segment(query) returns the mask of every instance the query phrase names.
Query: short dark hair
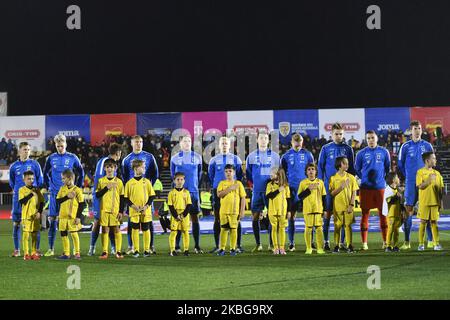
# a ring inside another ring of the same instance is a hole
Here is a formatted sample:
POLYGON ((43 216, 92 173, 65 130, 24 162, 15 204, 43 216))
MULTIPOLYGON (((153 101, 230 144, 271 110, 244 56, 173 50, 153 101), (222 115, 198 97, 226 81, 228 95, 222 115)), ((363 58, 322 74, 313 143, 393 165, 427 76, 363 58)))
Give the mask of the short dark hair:
POLYGON ((21 141, 19 145, 19 149, 20 149, 25 146, 30 146, 30 144, 26 141, 22 142, 21 141))
POLYGON ((435 152, 431 151, 429 152, 425 152, 422 154, 422 158, 423 162, 424 162, 430 158, 434 153, 435 152))
POLYGON ((412 120, 410 123, 410 128, 412 128, 414 126, 421 126, 421 123, 417 120, 412 120))
POLYGON ((182 172, 176 172, 174 175, 174 179, 180 176, 183 177, 185 177, 185 174, 182 172))
POLYGON ((111 143, 108 148, 108 151, 110 155, 113 155, 120 151, 121 151, 121 146, 117 143, 111 143))
POLYGON ((344 130, 344 128, 341 123, 337 122, 333 124, 332 127, 332 131, 337 130, 344 130))
POLYGON ((369 130, 366 132, 366 136, 368 134, 373 134, 377 135, 377 133, 373 130, 369 130))
POLYGON ((347 159, 348 161, 347 157, 343 156, 340 156, 336 158, 335 161, 335 169, 338 170, 340 169, 342 162, 343 164, 344 159, 347 159))
POLYGON ((104 167, 109 166, 116 166, 116 167, 118 166, 116 161, 110 158, 106 159, 104 163, 104 167))
POLYGON ((294 133, 292 136, 291 141, 295 141, 298 142, 303 140, 303 137, 298 133, 294 133))
POLYGON ((63 176, 71 178, 75 176, 74 172, 70 169, 67 169, 63 171, 62 174, 63 176))
POLYGON ((389 172, 386 176, 386 178, 385 179, 387 184, 390 185, 393 183, 394 178, 398 176, 399 175, 395 172, 389 172))
POLYGON ((235 171, 236 170, 234 165, 232 164, 227 164, 226 166, 225 164, 224 170, 231 169, 235 171))
POLYGON ((146 163, 142 160, 138 159, 134 159, 132 162, 132 169, 134 170, 136 168, 141 166, 145 164, 146 163))
POLYGON ((305 170, 305 175, 307 175, 307 172, 308 168, 312 167, 315 168, 316 172, 316 178, 318 173, 318 168, 316 164, 314 163, 310 163, 306 165, 305 170))
POLYGON ((34 177, 34 172, 30 170, 28 170, 23 173, 24 178, 25 176, 29 176, 33 175, 34 177))

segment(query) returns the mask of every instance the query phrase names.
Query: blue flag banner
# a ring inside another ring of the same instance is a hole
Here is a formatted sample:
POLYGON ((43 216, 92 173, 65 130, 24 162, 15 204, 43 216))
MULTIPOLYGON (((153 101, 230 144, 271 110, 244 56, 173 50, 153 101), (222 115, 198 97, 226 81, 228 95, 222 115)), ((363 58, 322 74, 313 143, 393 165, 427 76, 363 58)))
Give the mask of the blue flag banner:
POLYGON ((410 107, 384 107, 380 108, 365 108, 365 126, 366 130, 373 130, 381 134, 386 134, 390 130, 398 132, 399 131, 404 131, 409 128, 410 116, 410 107))
POLYGON ((149 135, 147 134, 156 135, 163 135, 173 131, 173 130, 178 128, 182 128, 182 120, 181 113, 141 113, 137 115, 137 134, 142 135, 149 135))
POLYGON ((46 141, 51 138, 58 134, 62 134, 69 138, 83 138, 88 144, 91 140, 90 125, 90 115, 47 115, 46 118, 46 141))
POLYGON ((319 115, 317 109, 301 109, 297 110, 274 110, 274 129, 279 129, 279 136, 281 144, 289 144, 291 139, 292 134, 297 132, 303 135, 307 135, 312 138, 319 137, 319 115))

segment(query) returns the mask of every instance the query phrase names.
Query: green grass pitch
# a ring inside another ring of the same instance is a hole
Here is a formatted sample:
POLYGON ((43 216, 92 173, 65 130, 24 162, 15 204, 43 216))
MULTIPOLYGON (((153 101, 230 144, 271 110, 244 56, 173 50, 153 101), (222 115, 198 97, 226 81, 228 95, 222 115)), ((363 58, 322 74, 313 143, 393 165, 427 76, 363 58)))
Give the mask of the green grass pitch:
MULTIPOLYGON (((413 249, 395 254, 381 251, 380 233, 369 233, 369 251, 363 252, 305 256, 303 234, 296 234, 297 251, 283 256, 274 256, 267 252, 252 254, 250 250, 254 244, 253 235, 243 235, 245 253, 235 257, 228 256, 220 257, 209 254, 172 257, 168 256, 168 235, 159 235, 155 237, 158 254, 149 258, 136 259, 128 256, 121 260, 110 258, 105 261, 86 256, 89 243, 89 234, 81 234, 82 260, 59 261, 44 257, 39 261, 25 261, 21 258, 11 258, 12 239, 10 221, 0 221, 0 299, 180 299, 242 299, 246 300, 283 299, 450 299, 450 273, 450 231, 440 232, 444 252, 435 252, 429 249, 424 252, 417 252, 417 233, 413 233, 413 249), (81 290, 67 290, 67 267, 75 264, 81 269, 81 290), (369 276, 367 269, 370 265, 378 265, 381 271, 381 289, 368 290, 367 283, 369 276)), ((203 249, 211 249, 213 241, 213 235, 202 235, 201 241, 203 249)), ((47 248, 47 233, 43 231, 41 242, 43 250, 47 248)), ((359 233, 354 233, 355 249, 361 245, 359 233)), ((56 241, 56 253, 61 253, 61 242, 59 234, 56 241)), ((266 250, 268 241, 268 234, 262 234, 262 241, 266 250)), ((100 238, 97 244, 97 254, 101 251, 100 238)))

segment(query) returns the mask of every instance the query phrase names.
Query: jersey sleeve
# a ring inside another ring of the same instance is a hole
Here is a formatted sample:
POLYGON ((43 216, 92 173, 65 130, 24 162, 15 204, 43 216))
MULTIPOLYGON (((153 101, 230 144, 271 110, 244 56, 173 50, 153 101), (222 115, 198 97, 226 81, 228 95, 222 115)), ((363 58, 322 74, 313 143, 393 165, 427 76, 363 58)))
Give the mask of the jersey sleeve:
POLYGON ((147 169, 147 176, 151 181, 152 184, 154 184, 158 178, 159 176, 159 172, 155 157, 151 154, 149 154, 149 161, 148 161, 150 164, 147 169))
POLYGON ((202 176, 202 157, 198 154, 196 154, 196 156, 198 160, 197 170, 198 176, 198 183, 200 183, 202 176))
POLYGON ((235 156, 236 162, 236 178, 238 181, 242 181, 243 179, 242 161, 239 157, 235 156))
POLYGON ((14 164, 13 166, 12 164, 9 170, 9 184, 12 190, 14 190, 15 184, 14 168, 14 164))
POLYGON ((148 185, 148 188, 147 186, 149 196, 156 196, 156 195, 152 186, 152 185, 151 181, 148 185))
POLYGON ((301 181, 298 187, 298 191, 297 194, 299 194, 305 190, 306 188, 305 189, 305 185, 304 181, 301 181))
POLYGON ((284 171, 285 171, 286 175, 287 175, 288 168, 286 159, 285 158, 286 154, 285 154, 281 157, 280 162, 280 164, 284 171))
POLYGON ((330 193, 334 190, 334 177, 333 175, 330 179, 329 183, 329 187, 330 193))
POLYGON ((322 196, 325 196, 326 195, 326 191, 324 183, 321 179, 319 184, 320 186, 320 191, 322 196))
POLYGON ((58 190, 57 197, 57 198, 61 198, 62 196, 62 188, 64 187, 62 187, 58 190))
POLYGON ((404 177, 406 177, 405 165, 406 155, 406 151, 405 144, 403 144, 400 148, 398 156, 398 169, 403 176, 404 177))
POLYGON ((173 199, 172 193, 173 195, 173 191, 170 191, 167 197, 167 204, 168 206, 172 206, 173 204, 172 197, 173 199))
POLYGON ((42 170, 40 164, 36 161, 34 161, 34 165, 35 169, 34 172, 35 176, 35 180, 36 186, 40 188, 42 187, 44 182, 43 179, 43 175, 42 170))
POLYGON ((124 192, 124 196, 125 198, 129 198, 130 196, 130 194, 129 187, 130 189, 128 181, 125 185, 124 192))
POLYGON ((174 176, 176 172, 175 173, 176 166, 173 159, 175 158, 173 157, 172 156, 170 163, 170 172, 172 180, 173 180, 174 176))
POLYGON ((252 169, 251 159, 250 155, 248 155, 246 161, 246 175, 247 181, 252 182, 253 184, 252 169))
POLYGON ((212 186, 214 182, 215 172, 215 160, 213 159, 212 158, 208 166, 208 176, 211 183, 212 186))
POLYGON ((22 188, 20 188, 19 191, 19 197, 18 199, 20 200, 24 198, 25 196, 25 190, 22 188))
POLYGON ((98 180, 96 186, 94 183, 95 188, 94 189, 94 193, 95 193, 103 189, 103 185, 102 180, 98 180))
POLYGON ((217 192, 220 192, 224 190, 224 185, 222 181, 221 181, 218 186, 217 188, 217 192))
POLYGON ((417 187, 421 185, 423 183, 423 179, 422 170, 418 170, 416 174, 416 185, 417 187))
POLYGON ((124 194, 124 187, 123 182, 119 179, 117 179, 118 187, 118 191, 120 196, 123 196, 124 194))
POLYGON ((77 178, 76 185, 81 188, 83 187, 84 177, 84 171, 82 165, 78 156, 74 155, 75 160, 74 163, 74 171, 76 175, 77 178))
POLYGON ((362 167, 362 158, 363 160, 362 150, 356 154, 355 163, 355 171, 358 177, 361 178, 362 178, 362 171, 361 173, 362 167))
POLYGON ((122 162, 122 176, 125 183, 128 182, 130 175, 129 176, 128 163, 128 156, 124 158, 122 162))
POLYGON ((351 178, 352 188, 352 192, 354 192, 360 189, 359 188, 359 187, 357 183, 356 179, 352 174, 351 178))
POLYGON ((444 188, 444 183, 442 175, 438 172, 438 176, 440 179, 440 184, 439 184, 441 188, 444 188))
POLYGON ((272 192, 273 190, 272 185, 271 183, 267 183, 266 188, 266 193, 265 193, 266 195, 272 192))
POLYGON ((38 202, 41 203, 45 203, 45 200, 43 195, 41 191, 39 190, 36 191, 36 192, 38 196, 38 202))
POLYGON ((286 193, 286 198, 291 198, 291 192, 289 186, 287 186, 285 187, 286 193))
POLYGON ((318 178, 324 180, 325 174, 325 159, 326 155, 325 146, 323 146, 319 154, 318 165, 318 178))
POLYGON ((99 182, 99 180, 102 176, 100 171, 101 171, 102 164, 104 159, 103 158, 99 160, 96 165, 94 177, 94 184, 93 186, 94 194, 97 190, 98 192, 97 186, 99 182))
POLYGON ((190 192, 186 192, 187 196, 187 200, 186 204, 192 204, 192 200, 191 197, 190 192))
POLYGON ((312 163, 316 162, 314 160, 314 158, 312 153, 308 151, 308 160, 307 164, 312 163))

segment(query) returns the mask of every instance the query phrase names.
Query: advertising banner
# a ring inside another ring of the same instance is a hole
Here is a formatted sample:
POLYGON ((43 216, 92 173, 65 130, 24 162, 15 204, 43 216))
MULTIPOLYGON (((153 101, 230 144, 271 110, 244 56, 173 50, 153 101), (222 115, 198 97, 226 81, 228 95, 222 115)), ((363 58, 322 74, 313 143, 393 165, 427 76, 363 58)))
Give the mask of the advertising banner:
POLYGON ((252 110, 250 111, 231 111, 227 113, 228 125, 228 129, 232 129, 235 131, 244 130, 263 129, 267 131, 270 131, 275 127, 273 126, 274 120, 273 110, 260 110, 256 111, 252 110))
POLYGON ((410 107, 384 107, 380 108, 365 108, 365 124, 366 130, 374 130, 379 133, 386 134, 389 130, 394 131, 402 131, 404 132, 408 129, 410 120, 410 107))
POLYGON ((191 135, 194 135, 194 131, 199 132, 207 133, 209 130, 214 129, 220 130, 222 134, 226 134, 227 124, 227 112, 182 112, 182 128, 183 128, 189 131, 191 135))
POLYGON ((90 142, 90 115, 47 115, 46 118, 46 138, 47 142, 51 137, 52 139, 55 135, 62 134, 69 138, 83 138, 86 142, 90 142))
POLYGON ((142 113, 137 115, 137 134, 142 135, 148 135, 146 134, 155 135, 163 135, 170 134, 174 130, 182 127, 181 113, 142 113))
POLYGON ((345 134, 344 135, 347 142, 353 136, 356 140, 361 141, 364 139, 365 133, 365 111, 363 108, 341 109, 319 109, 319 134, 324 135, 327 140, 331 134, 331 128, 334 123, 339 122, 344 126, 345 130, 345 134))
POLYGON ((317 109, 301 109, 297 110, 274 110, 274 129, 279 129, 279 136, 281 144, 289 144, 291 139, 292 134, 299 133, 303 135, 307 135, 313 138, 319 136, 319 115, 317 109))
POLYGON ((45 116, 12 116, 10 117, 0 117, 0 138, 6 138, 7 142, 10 138, 13 142, 13 143, 18 144, 23 141, 27 141, 31 146, 32 151, 45 151, 45 116))
POLYGON ((106 137, 111 136, 122 135, 129 136, 136 135, 136 114, 107 114, 91 115, 91 144, 96 145, 102 144, 105 140, 106 137))
POLYGON ((450 107, 413 107, 410 109, 411 113, 411 120, 417 120, 421 122, 423 130, 427 130, 433 139, 438 127, 442 130, 443 135, 445 136, 450 134, 450 107))

